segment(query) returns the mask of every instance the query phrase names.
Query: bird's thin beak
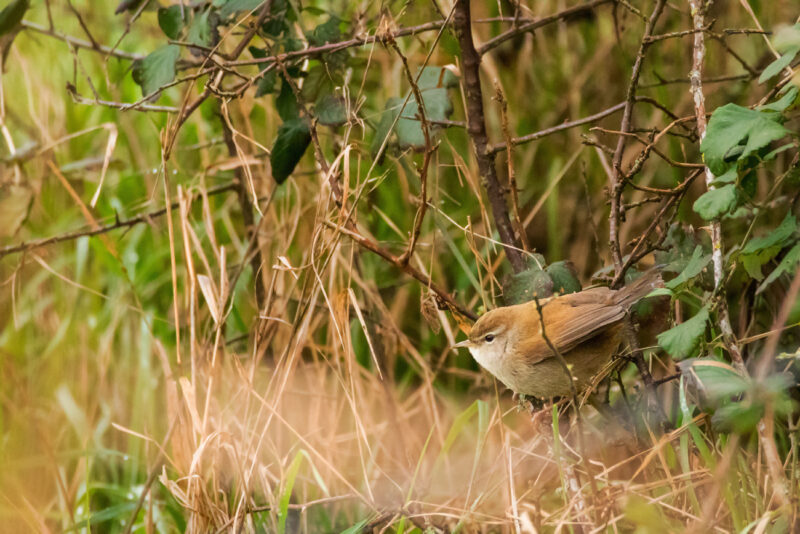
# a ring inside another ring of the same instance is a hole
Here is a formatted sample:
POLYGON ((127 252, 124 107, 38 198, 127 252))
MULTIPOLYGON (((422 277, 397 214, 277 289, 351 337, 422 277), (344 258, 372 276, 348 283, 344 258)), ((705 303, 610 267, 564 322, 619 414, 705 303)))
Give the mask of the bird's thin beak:
POLYGON ((462 341, 451 346, 453 347, 450 348, 455 349, 464 348, 468 348, 472 346, 472 342, 468 339, 463 341, 462 341))

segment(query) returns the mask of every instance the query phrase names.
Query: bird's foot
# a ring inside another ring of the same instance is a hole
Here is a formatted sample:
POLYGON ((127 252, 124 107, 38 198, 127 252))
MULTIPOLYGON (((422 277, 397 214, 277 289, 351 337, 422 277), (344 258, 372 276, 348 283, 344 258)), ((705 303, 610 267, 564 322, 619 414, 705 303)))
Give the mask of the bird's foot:
POLYGON ((530 411, 528 398, 526 395, 517 393, 515 391, 514 395, 517 399, 517 412, 526 411, 530 411))

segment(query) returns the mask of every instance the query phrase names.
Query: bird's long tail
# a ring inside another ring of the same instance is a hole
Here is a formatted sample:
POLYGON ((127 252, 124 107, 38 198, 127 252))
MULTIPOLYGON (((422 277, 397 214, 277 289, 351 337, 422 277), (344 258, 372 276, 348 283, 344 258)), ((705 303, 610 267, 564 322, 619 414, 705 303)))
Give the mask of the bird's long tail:
POLYGON ((650 269, 644 273, 638 278, 619 290, 614 296, 615 303, 626 308, 630 307, 647 295, 654 289, 664 285, 661 275, 661 268, 658 266, 650 269))

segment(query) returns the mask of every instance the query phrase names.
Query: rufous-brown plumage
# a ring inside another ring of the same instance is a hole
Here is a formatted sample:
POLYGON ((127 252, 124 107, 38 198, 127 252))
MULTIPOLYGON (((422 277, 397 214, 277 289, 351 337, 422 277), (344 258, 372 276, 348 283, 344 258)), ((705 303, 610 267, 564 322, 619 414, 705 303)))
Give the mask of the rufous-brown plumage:
MULTIPOLYGON (((651 270, 624 288, 616 291, 605 287, 595 287, 579 292, 540 300, 541 316, 544 320, 544 333, 557 351, 565 358, 577 390, 583 389, 605 368, 620 345, 623 331, 623 321, 631 306, 661 284, 659 270, 651 270)), ((468 340, 456 345, 468 348, 478 363, 517 393, 543 398, 569 395, 571 390, 569 379, 554 352, 548 345, 542 333, 540 314, 535 300, 522 304, 498 308, 483 315, 472 327, 468 340)))

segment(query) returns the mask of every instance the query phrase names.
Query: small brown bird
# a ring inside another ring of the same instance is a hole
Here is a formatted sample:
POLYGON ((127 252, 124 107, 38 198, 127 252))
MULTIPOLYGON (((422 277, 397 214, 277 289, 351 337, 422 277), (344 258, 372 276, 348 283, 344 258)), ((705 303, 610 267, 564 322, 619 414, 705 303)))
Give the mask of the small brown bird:
MULTIPOLYGON (((588 386, 591 381, 606 365, 619 347, 623 331, 623 319, 633 305, 662 284, 659 269, 652 269, 621 290, 597 287, 575 293, 539 300, 544 321, 544 334, 567 363, 578 391, 588 386)), ((542 398, 570 395, 571 391, 569 380, 561 364, 543 336, 539 313, 535 300, 522 304, 498 308, 481 316, 471 329, 468 340, 457 343, 454 347, 466 347, 478 363, 516 393, 542 398)))

